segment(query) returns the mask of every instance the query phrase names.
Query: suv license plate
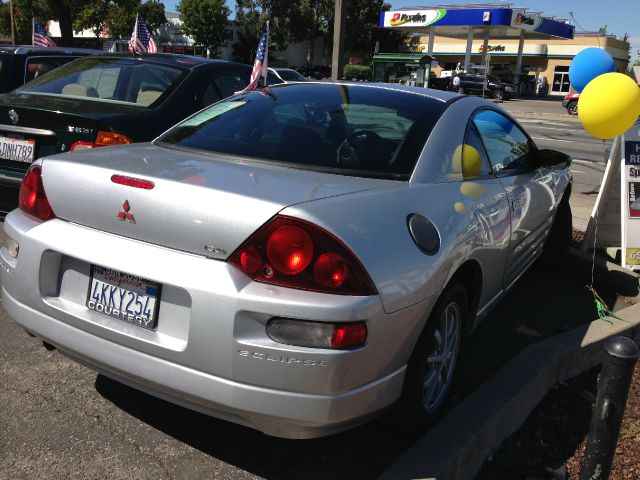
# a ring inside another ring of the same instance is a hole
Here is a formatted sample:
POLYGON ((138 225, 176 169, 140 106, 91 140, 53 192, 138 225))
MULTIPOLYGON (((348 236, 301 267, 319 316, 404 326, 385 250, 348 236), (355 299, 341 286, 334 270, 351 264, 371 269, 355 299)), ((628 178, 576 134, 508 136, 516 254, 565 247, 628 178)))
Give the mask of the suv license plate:
POLYGON ((4 159, 29 163, 32 163, 34 159, 35 143, 35 139, 22 139, 0 136, 0 158, 4 159))
POLYGON ((160 284, 133 275, 94 265, 91 269, 91 280, 86 305, 90 309, 108 316, 151 330, 155 329, 161 288, 160 284))

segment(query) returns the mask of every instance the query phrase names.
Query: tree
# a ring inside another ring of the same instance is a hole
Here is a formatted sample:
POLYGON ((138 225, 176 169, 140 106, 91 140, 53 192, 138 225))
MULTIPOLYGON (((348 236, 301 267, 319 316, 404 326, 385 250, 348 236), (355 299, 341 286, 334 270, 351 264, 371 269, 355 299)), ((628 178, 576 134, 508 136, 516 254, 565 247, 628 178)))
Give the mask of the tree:
POLYGON ((369 57, 373 52, 376 40, 380 42, 381 46, 381 51, 399 51, 401 46, 404 42, 406 34, 398 31, 392 31, 388 29, 383 29, 379 27, 379 20, 380 12, 389 10, 392 6, 381 0, 349 0, 347 5, 346 18, 344 22, 346 30, 345 35, 345 43, 348 47, 348 50, 362 53, 365 57, 369 57))
POLYGON ((292 11, 288 17, 288 30, 291 42, 308 42, 307 61, 307 65, 312 65, 314 53, 313 48, 315 38, 322 37, 328 42, 330 31, 330 24, 334 10, 334 2, 331 0, 301 0, 299 1, 290 3, 292 11))
POLYGON ((196 43, 205 46, 213 53, 217 53, 224 43, 224 30, 228 22, 228 17, 230 13, 230 9, 226 6, 224 0, 181 0, 176 7, 181 16, 182 23, 182 28, 186 34, 192 37, 196 43))
MULTIPOLYGON (((34 17, 39 19, 48 18, 50 12, 44 2, 37 2, 22 0, 14 0, 13 3, 16 44, 30 44, 32 32, 32 20, 34 17)), ((10 10, 10 6, 8 2, 7 4, 2 6, 2 20, 0 23, 0 33, 6 36, 11 36, 10 10)))
MULTIPOLYGON (((255 60, 256 53, 261 34, 262 34, 262 29, 257 29, 258 25, 245 24, 242 31, 237 31, 238 40, 232 45, 232 59, 238 63, 252 64, 255 60)), ((275 59, 273 56, 273 50, 277 49, 276 44, 272 43, 270 38, 268 49, 268 63, 271 64, 275 59)))
POLYGON ((289 30, 291 17, 295 10, 297 3, 289 0, 236 0, 236 22, 240 24, 248 24, 257 26, 260 32, 264 24, 268 19, 270 30, 270 38, 277 46, 280 51, 286 48, 287 43, 291 41, 291 34, 289 30))
POLYGON ((139 0, 96 0, 84 6, 75 17, 73 24, 75 30, 92 29, 97 38, 103 30, 107 30, 113 39, 129 38, 134 28, 136 15, 140 15, 144 20, 151 33, 167 22, 163 4, 152 0, 143 3, 139 0))
POLYGON ((237 62, 241 63, 250 64, 254 61, 255 55, 259 40, 259 36, 260 34, 255 25, 245 24, 243 30, 244 31, 237 31, 237 36, 238 40, 232 45, 232 59, 237 62))
MULTIPOLYGON (((13 0, 14 19, 16 38, 16 43, 23 44, 30 44, 32 32, 32 19, 36 17, 39 21, 50 20, 58 20, 61 32, 61 38, 58 43, 64 46, 73 46, 74 42, 72 19, 81 9, 90 4, 92 0, 13 0)), ((0 12, 0 33, 7 36, 11 35, 10 13, 8 4, 2 4, 0 12)))

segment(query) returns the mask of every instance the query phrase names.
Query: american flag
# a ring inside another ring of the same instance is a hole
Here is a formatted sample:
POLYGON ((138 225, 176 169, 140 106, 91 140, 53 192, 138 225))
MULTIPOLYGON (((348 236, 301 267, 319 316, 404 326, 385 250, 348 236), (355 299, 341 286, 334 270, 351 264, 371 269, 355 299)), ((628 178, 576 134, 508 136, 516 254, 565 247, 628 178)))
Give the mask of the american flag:
POLYGON ((136 15, 136 20, 135 27, 129 42, 128 50, 130 51, 142 53, 142 52, 155 53, 157 52, 157 46, 146 25, 143 19, 136 15))
POLYGON ((51 47, 57 47, 56 43, 52 40, 39 22, 34 18, 33 23, 32 43, 34 46, 51 47))
POLYGON ((242 91, 245 92, 254 89, 258 86, 259 81, 262 75, 266 80, 267 72, 268 48, 269 22, 267 21, 264 27, 259 43, 253 68, 250 79, 250 84, 242 91))

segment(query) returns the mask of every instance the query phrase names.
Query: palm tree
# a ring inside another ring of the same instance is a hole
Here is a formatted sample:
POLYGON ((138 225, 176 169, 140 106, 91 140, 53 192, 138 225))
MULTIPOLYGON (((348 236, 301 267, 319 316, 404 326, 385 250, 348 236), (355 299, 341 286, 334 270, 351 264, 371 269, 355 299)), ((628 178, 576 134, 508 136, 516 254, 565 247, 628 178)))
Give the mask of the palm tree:
POLYGON ((242 63, 249 64, 253 62, 255 57, 260 35, 259 31, 254 26, 248 25, 244 25, 244 31, 237 31, 237 35, 238 41, 232 44, 232 59, 237 62, 242 63))

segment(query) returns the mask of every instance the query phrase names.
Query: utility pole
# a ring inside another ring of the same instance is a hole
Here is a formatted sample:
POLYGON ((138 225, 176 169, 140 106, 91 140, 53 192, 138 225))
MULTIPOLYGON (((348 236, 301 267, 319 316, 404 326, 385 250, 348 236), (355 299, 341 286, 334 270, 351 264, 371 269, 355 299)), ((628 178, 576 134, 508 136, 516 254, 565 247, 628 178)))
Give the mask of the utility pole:
POLYGON ((13 0, 9 1, 10 14, 11 32, 11 36, 12 44, 14 45, 16 44, 15 39, 14 15, 13 2, 13 0))
POLYGON ((343 56, 344 36, 344 32, 343 21, 345 16, 346 4, 348 0, 335 0, 335 8, 333 34, 332 72, 331 73, 332 80, 338 80, 342 75, 344 64, 343 56))

